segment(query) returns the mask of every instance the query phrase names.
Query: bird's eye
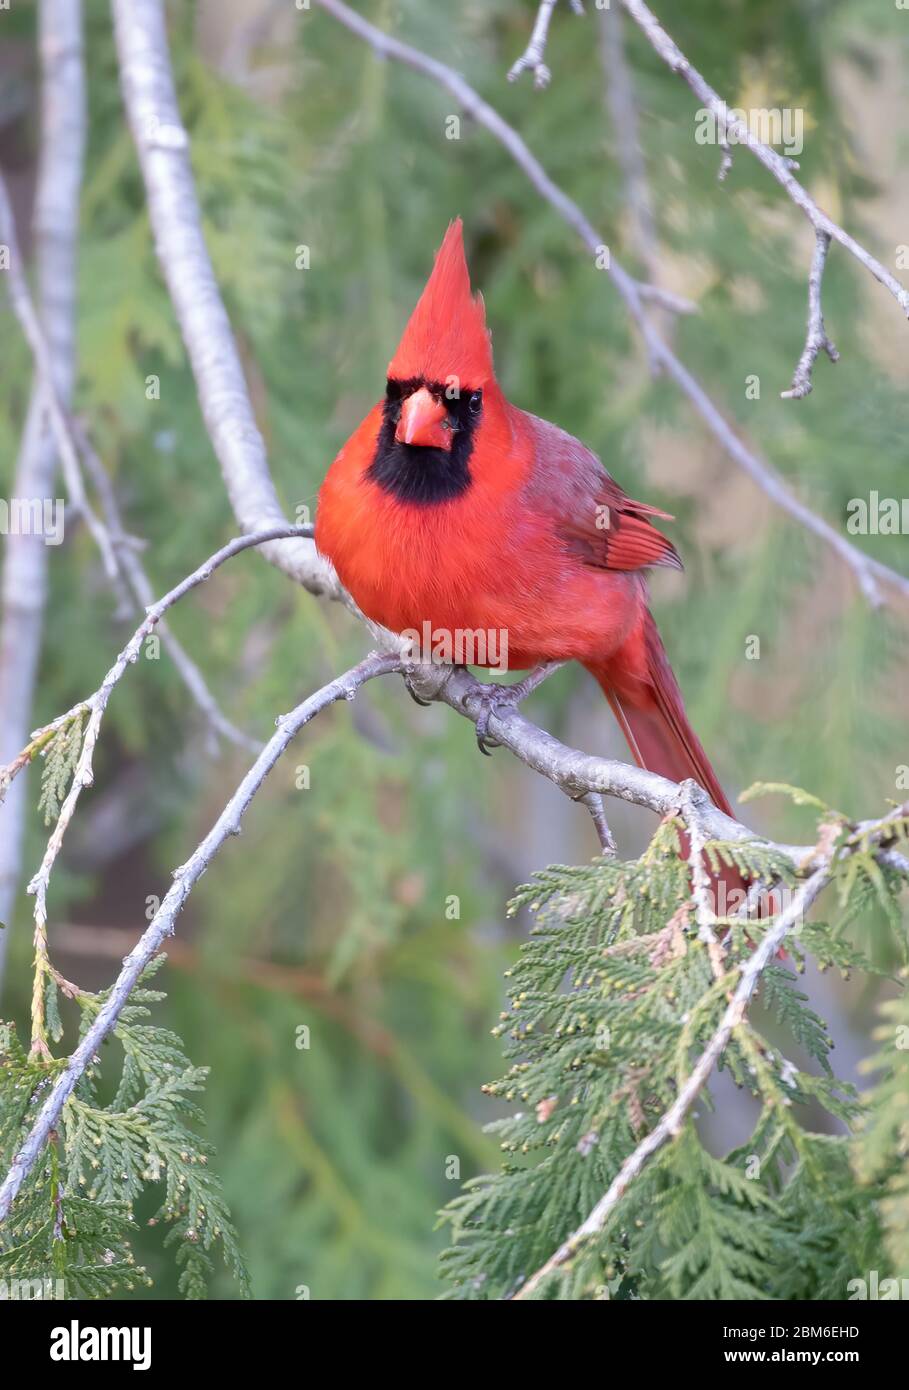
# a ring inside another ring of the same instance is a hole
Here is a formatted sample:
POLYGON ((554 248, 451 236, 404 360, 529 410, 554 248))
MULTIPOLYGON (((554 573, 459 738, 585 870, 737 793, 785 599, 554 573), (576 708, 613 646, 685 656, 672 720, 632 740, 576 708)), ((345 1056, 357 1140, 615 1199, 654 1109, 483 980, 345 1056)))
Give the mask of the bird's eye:
POLYGON ((482 391, 476 391, 471 394, 468 403, 468 408, 471 414, 475 416, 479 414, 482 407, 482 391))

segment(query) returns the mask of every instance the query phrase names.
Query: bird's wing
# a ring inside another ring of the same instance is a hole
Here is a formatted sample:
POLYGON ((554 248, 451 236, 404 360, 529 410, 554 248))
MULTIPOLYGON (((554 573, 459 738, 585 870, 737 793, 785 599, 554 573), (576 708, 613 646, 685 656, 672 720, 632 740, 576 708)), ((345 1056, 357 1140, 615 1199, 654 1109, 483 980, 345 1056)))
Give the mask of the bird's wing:
POLYGON ((671 542, 652 523, 651 518, 673 519, 671 515, 657 508, 629 498, 605 470, 595 454, 570 435, 538 417, 528 416, 534 436, 536 463, 528 486, 533 495, 531 503, 551 516, 556 534, 589 566, 616 571, 630 571, 660 566, 682 569, 682 562, 671 542))

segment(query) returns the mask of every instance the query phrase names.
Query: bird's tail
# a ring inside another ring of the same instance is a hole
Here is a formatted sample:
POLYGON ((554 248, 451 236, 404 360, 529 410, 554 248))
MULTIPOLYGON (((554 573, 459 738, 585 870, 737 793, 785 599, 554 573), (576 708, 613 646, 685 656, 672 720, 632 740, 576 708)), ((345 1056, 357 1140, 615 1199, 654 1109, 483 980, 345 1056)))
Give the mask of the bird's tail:
MULTIPOLYGON (((645 609, 640 623, 616 654, 589 668, 602 687, 628 743, 632 756, 639 766, 676 782, 692 777, 706 791, 719 809, 732 816, 732 810, 711 764, 685 713, 682 696, 652 616, 645 609)), ((712 880, 717 915, 726 916, 744 902, 745 882, 737 871, 728 867, 712 880)))

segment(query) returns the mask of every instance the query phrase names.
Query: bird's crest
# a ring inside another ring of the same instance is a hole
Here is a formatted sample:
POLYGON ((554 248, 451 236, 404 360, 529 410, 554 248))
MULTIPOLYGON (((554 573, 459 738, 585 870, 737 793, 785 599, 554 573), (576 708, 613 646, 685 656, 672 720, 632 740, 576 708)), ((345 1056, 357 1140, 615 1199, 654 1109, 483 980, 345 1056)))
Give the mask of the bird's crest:
POLYGON ((462 221, 458 218, 450 224, 436 258, 430 277, 412 314, 388 370, 389 378, 401 381, 422 378, 427 381, 446 383, 452 378, 465 389, 477 389, 494 375, 490 337, 486 325, 482 296, 472 294, 464 250, 462 221))

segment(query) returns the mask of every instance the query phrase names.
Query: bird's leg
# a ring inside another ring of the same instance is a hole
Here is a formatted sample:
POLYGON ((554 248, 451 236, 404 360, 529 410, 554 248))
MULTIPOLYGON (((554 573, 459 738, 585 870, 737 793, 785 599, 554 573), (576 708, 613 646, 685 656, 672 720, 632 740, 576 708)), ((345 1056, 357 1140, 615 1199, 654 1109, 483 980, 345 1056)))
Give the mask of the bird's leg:
POLYGON ((475 693, 483 702, 480 713, 476 720, 476 732, 478 747, 483 754, 490 755, 490 747, 498 746, 495 740, 488 735, 490 718, 501 710, 514 709, 555 671, 566 663, 559 661, 548 661, 535 666, 523 680, 504 687, 494 682, 482 685, 475 693))

